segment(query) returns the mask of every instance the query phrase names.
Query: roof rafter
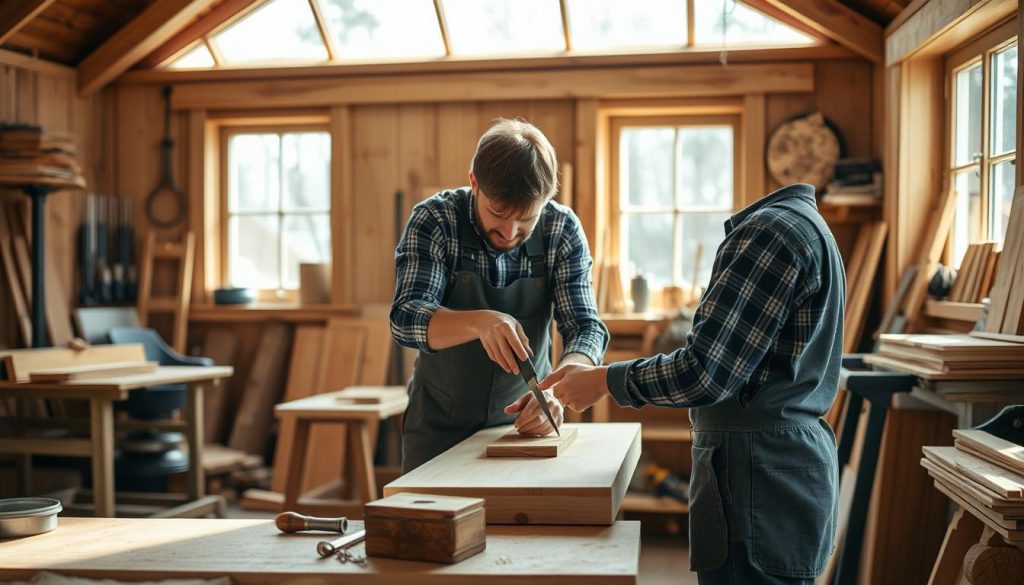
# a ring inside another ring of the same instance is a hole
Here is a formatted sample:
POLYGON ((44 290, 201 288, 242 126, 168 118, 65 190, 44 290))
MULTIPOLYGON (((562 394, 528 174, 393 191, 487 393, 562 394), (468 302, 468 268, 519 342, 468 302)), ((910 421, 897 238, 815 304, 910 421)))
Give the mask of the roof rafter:
POLYGON ((0 45, 8 40, 26 24, 38 15, 56 0, 4 0, 0 5, 0 45))
POLYGON ((148 69, 159 65, 188 47, 226 25, 244 16, 259 4, 263 0, 225 0, 201 19, 180 31, 144 58, 138 62, 138 67, 148 69))
POLYGON ((854 51, 872 62, 882 63, 884 59, 883 29, 880 25, 858 12, 834 0, 745 0, 752 6, 766 5, 781 11, 817 33, 838 43, 854 51))

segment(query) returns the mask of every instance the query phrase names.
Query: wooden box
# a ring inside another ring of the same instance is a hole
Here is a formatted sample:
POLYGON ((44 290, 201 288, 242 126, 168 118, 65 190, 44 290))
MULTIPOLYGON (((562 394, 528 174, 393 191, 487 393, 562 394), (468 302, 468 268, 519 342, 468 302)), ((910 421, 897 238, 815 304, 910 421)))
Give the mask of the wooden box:
POLYGON ((401 493, 365 504, 366 555, 442 563, 456 563, 485 549, 486 544, 484 499, 421 494, 401 493))

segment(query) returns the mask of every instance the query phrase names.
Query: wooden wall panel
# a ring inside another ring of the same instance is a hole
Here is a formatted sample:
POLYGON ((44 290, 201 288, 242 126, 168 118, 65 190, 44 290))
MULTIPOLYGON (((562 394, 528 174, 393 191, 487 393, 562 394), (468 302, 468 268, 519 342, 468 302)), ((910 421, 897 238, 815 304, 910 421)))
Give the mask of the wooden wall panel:
POLYGON ((354 301, 360 303, 390 299, 393 293, 393 255, 395 244, 393 221, 395 205, 395 193, 399 186, 398 154, 399 150, 398 111, 397 106, 365 106, 353 108, 353 149, 354 213, 356 220, 353 226, 355 257, 351 260, 355 270, 354 301))
MULTIPOLYGON (((78 99, 74 84, 74 70, 43 62, 37 65, 0 53, 0 122, 20 122, 40 124, 50 129, 74 133, 79 151, 78 159, 91 192, 110 192, 113 176, 109 150, 104 148, 113 123, 109 106, 111 93, 107 90, 89 99, 78 99)), ((81 192, 57 192, 47 198, 47 257, 55 262, 56 271, 69 303, 72 308, 77 297, 76 235, 80 213, 81 192)), ((13 308, 6 302, 0 310, 0 346, 15 346, 21 344, 13 328, 13 308)), ((0 199, 25 200, 18 191, 0 190, 0 199)))

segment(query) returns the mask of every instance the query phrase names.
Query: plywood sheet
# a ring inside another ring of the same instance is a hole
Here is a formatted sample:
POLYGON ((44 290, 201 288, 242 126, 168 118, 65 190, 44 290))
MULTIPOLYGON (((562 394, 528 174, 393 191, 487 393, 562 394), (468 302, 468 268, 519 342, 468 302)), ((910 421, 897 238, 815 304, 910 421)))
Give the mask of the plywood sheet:
POLYGON ((116 344, 108 345, 91 346, 81 350, 62 348, 49 348, 14 350, 0 352, 0 357, 5 363, 7 379, 22 382, 28 382, 30 372, 51 368, 80 366, 116 362, 146 362, 144 350, 141 344, 116 344))
POLYGON ((557 457, 569 448, 575 440, 577 435, 577 427, 568 425, 560 428, 560 435, 537 436, 523 435, 513 429, 486 446, 486 457, 557 457))
POLYGON ((576 425, 578 435, 571 449, 554 458, 490 458, 485 456, 485 447, 507 433, 511 426, 501 426, 482 430, 418 468, 384 487, 384 496, 407 492, 485 498, 488 524, 612 524, 617 514, 628 483, 633 474, 640 455, 640 423, 590 423, 576 425))
MULTIPOLYGON (((311 534, 281 535, 272 520, 194 519, 62 518, 57 530, 37 536, 7 541, 0 545, 0 580, 26 579, 42 570, 127 581, 198 578, 226 576, 236 583, 282 583, 366 585, 386 583, 390 585, 517 585, 522 583, 616 585, 635 584, 639 564, 640 522, 617 522, 609 526, 538 527, 534 526, 488 526, 486 550, 453 566, 368 557, 366 566, 321 559, 314 551, 322 535, 311 534), (585 562, 571 562, 585 552, 585 562)), ((363 522, 351 522, 350 531, 363 529, 363 522)))

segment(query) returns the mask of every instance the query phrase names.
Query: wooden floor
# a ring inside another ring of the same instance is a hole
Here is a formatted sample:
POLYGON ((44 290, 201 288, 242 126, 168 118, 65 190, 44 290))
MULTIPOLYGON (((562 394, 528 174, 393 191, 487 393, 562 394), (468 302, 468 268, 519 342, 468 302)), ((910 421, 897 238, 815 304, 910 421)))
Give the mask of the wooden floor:
MULTIPOLYGON (((696 574, 689 571, 688 548, 685 536, 678 535, 650 534, 644 531, 641 538, 641 552, 639 585, 697 585, 696 574)), ((235 504, 230 504, 228 510, 228 517, 233 518, 274 518, 274 513, 244 511, 235 504)))

